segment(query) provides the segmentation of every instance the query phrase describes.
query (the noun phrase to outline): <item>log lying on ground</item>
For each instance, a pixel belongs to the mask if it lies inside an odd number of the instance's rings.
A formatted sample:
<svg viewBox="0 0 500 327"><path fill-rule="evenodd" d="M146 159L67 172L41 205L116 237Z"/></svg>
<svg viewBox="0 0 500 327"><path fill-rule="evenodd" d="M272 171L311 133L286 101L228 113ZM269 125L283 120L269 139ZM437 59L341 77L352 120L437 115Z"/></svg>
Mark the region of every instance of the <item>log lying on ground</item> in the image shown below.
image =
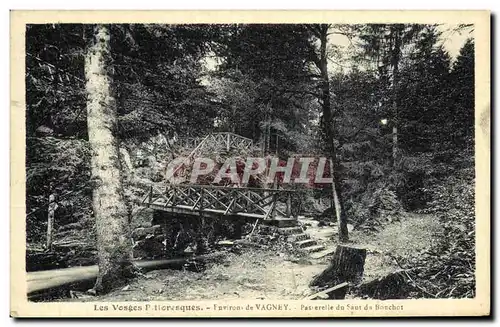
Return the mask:
<svg viewBox="0 0 500 327"><path fill-rule="evenodd" d="M27 291L28 295L39 291L46 290L78 282L83 282L97 278L98 270L97 264L92 266L76 267L52 270L31 272L27 273ZM140 261L135 261L133 264L142 269L163 268L174 266L192 260L206 260L219 258L224 255L223 251L218 253L173 259Z"/></svg>
<svg viewBox="0 0 500 327"><path fill-rule="evenodd" d="M239 244L240 245L245 246L262 249L263 248L265 248L265 246L261 244L254 242L251 241L246 239L241 239L237 240L234 240L235 244Z"/></svg>
<svg viewBox="0 0 500 327"><path fill-rule="evenodd" d="M340 294L344 293L343 297L341 298L345 298L345 292L349 284L346 282L340 284L322 291L316 293L305 298L305 300L312 300L320 298L322 299L329 298L336 298L336 296L332 296L332 293Z"/></svg>
<svg viewBox="0 0 500 327"><path fill-rule="evenodd" d="M345 282L356 284L360 282L362 278L364 270L364 264L367 253L365 249L343 246L345 245L339 245L336 250L332 259L329 267L325 269L322 273L318 275L311 281L310 286L322 287L332 287ZM337 294L335 298L342 297L342 294ZM347 288L343 288L342 291L347 291Z"/></svg>

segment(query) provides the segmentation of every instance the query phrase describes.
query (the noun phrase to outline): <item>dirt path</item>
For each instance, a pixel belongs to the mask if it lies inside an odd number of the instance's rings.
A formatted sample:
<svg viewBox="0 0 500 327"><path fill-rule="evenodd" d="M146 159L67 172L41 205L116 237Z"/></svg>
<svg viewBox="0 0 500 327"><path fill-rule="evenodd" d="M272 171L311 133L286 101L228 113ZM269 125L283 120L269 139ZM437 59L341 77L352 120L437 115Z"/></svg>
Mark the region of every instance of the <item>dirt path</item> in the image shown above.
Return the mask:
<svg viewBox="0 0 500 327"><path fill-rule="evenodd" d="M389 224L379 232L370 234L360 231L353 231L350 237L351 241L370 250L381 252L390 252L395 255L405 256L430 247L437 238L441 231L441 226L436 216L412 213L408 213L399 221Z"/></svg>
<svg viewBox="0 0 500 327"><path fill-rule="evenodd" d="M265 250L244 248L241 255L229 253L223 261L212 265L202 272L171 270L155 270L135 279L127 287L99 297L81 298L72 300L111 301L188 300L270 299L301 299L312 293L308 285L314 276L327 268L329 257L316 260L306 257L301 260L290 261L287 255ZM364 279L368 280L383 276L399 268L390 255L404 256L421 251L431 246L439 233L440 227L435 216L425 215L409 214L400 221L388 225L380 232L371 234L361 231L353 231L350 236L351 244L368 249L368 253L365 263Z"/></svg>
<svg viewBox="0 0 500 327"><path fill-rule="evenodd" d="M438 238L442 228L436 216L412 213L408 213L399 221L390 224L386 226L380 232L368 234L358 230L352 232L350 236L351 242L357 246L368 249L368 254L365 263L364 279L368 280L384 276L400 268L392 257L405 257L416 254L431 247Z"/></svg>
<svg viewBox="0 0 500 327"><path fill-rule="evenodd" d="M95 301L106 301L191 300L225 300L242 298L247 299L301 299L310 293L308 284L314 275L322 271L327 266L323 264L294 263L272 252L264 251L247 251L240 255L228 254L223 263L215 264L202 272L196 272L172 270L162 270L152 271L136 279L124 290L117 290L105 295L91 299Z"/></svg>

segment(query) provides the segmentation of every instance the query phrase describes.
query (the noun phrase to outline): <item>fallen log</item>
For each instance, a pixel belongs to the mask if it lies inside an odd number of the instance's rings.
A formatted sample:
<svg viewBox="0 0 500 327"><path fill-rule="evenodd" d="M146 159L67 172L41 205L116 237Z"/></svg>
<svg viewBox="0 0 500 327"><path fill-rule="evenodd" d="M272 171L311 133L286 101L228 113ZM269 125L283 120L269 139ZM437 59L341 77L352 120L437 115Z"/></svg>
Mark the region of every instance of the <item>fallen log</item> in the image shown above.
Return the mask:
<svg viewBox="0 0 500 327"><path fill-rule="evenodd" d="M348 290L344 290L344 292L339 292L339 290L346 288L349 284L346 282L340 284L322 291L316 293L305 298L305 300L313 300L319 297L319 298L328 299L326 298L334 299L345 298L345 292ZM344 293L341 296L340 293Z"/></svg>
<svg viewBox="0 0 500 327"><path fill-rule="evenodd" d="M337 247L329 267L325 269L322 273L318 275L311 281L310 286L325 287L330 287L333 285L338 285L344 282L348 282L354 284L356 284L360 282L362 278L364 270L364 264L367 252L366 249L350 247L339 245Z"/></svg>
<svg viewBox="0 0 500 327"><path fill-rule="evenodd" d="M244 246L252 247L261 249L266 247L264 245L254 242L244 239L241 239L233 241L237 244Z"/></svg>
<svg viewBox="0 0 500 327"><path fill-rule="evenodd" d="M83 282L97 278L98 272L98 268L97 264L92 266L78 267L59 269L45 271L27 272L27 294L29 295L41 291L79 282ZM205 260L218 258L224 255L226 253L221 252L217 253L172 259L141 261L134 261L134 265L141 269L164 268L184 263L193 260Z"/></svg>

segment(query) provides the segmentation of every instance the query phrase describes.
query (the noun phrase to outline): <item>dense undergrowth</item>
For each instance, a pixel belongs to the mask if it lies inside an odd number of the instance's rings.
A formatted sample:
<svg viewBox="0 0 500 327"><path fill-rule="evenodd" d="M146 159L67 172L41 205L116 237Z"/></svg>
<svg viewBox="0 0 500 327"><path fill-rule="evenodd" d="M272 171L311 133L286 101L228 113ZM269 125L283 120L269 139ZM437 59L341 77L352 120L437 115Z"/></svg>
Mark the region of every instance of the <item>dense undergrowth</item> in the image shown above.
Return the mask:
<svg viewBox="0 0 500 327"><path fill-rule="evenodd" d="M459 162L461 167L456 167L451 175L447 174L429 179L428 185L422 191L432 200L420 212L437 216L436 224L441 224L443 228L442 234L438 236L439 241L431 248L410 258L401 258L401 263L405 269L411 269L410 274L413 278L413 283L417 297L444 298L471 298L475 296L475 255L476 251L475 242L476 233L475 226L475 180L472 155L461 157ZM443 164L442 168L448 170L452 167Z"/></svg>

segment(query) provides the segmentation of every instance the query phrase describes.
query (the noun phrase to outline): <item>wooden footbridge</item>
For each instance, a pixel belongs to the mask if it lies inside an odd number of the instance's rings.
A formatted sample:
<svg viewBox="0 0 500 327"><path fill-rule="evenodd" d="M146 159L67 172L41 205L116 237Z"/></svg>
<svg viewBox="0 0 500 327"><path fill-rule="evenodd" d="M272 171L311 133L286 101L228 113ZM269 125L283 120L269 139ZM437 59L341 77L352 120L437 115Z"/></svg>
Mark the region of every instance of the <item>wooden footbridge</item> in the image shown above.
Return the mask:
<svg viewBox="0 0 500 327"><path fill-rule="evenodd" d="M237 219L246 218L255 220L254 229L259 221L280 221L279 225L296 224L299 210L293 206L297 193L291 190L224 186L176 184L167 183L161 185L157 184L149 186L142 201L141 206L164 212L187 216L205 218L215 218L226 217L230 219ZM93 281L98 273L98 266L87 266L45 271L31 272L27 274L27 292L31 299L43 296L45 291L62 287L80 282ZM247 152L251 150L253 145L252 140L232 133L214 133L203 138L185 139L183 146L191 150L188 160L192 160L199 156L219 152ZM194 257L160 260L141 261L135 263L138 267L147 268L171 267L193 259L204 260L208 259L214 255L202 255ZM310 245L310 240L301 240L299 246ZM309 248L316 251L321 247L314 245Z"/></svg>
<svg viewBox="0 0 500 327"><path fill-rule="evenodd" d="M294 192L288 190L239 187L226 187L206 185L167 184L166 186L150 186L141 204L146 207L161 211L186 215L213 218L225 216L230 217L243 217L267 220L295 220L298 213L292 207ZM202 155L211 154L215 152L232 151L240 153L250 151L254 142L250 139L233 133L226 132L222 133L213 133L201 138L188 138L180 140L181 146L192 150L186 159L186 163ZM180 168L180 165L174 173Z"/></svg>
<svg viewBox="0 0 500 327"><path fill-rule="evenodd" d="M295 220L299 212L292 207L294 192L289 190L277 189L246 188L236 187L225 187L205 185L184 185L167 185L163 190L156 186L151 186L143 200L142 205L156 210L192 216L196 216L212 218L223 217L242 217L266 220Z"/></svg>

